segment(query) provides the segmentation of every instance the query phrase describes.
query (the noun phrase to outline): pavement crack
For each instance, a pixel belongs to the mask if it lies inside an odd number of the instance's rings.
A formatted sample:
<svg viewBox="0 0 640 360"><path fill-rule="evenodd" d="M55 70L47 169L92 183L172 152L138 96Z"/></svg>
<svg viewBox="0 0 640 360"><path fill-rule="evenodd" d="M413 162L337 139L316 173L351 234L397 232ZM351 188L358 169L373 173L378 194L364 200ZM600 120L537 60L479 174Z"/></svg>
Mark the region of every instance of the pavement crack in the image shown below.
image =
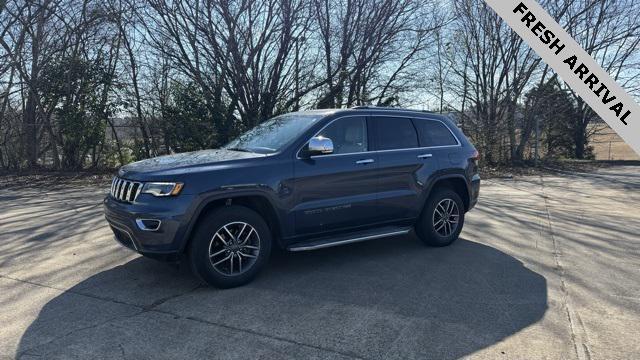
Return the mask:
<svg viewBox="0 0 640 360"><path fill-rule="evenodd" d="M123 359L126 359L126 355L125 350L122 344L121 343L119 344L118 345L121 352L121 355Z"/></svg>
<svg viewBox="0 0 640 360"><path fill-rule="evenodd" d="M173 314L169 312L164 312L165 314L172 315L177 318L193 321L211 326L220 327L225 329L267 338L273 340L289 343L298 346L310 348L343 356L353 359L360 359L365 360L368 359L349 352L345 352L333 349L306 343L270 334L263 333L248 329L239 328L206 320L199 318L190 316L184 317L177 314Z"/></svg>
<svg viewBox="0 0 640 360"><path fill-rule="evenodd" d="M139 310L131 314L121 315L115 316L100 322L84 327L72 330L45 342L33 346L20 352L16 357L18 358L23 355L27 355L40 356L40 354L29 353L34 349L54 342L69 336L75 333L99 327L119 319L125 319L135 317L145 313L157 313L172 316L174 320L181 319L192 321L233 331L247 333L253 335L314 349L339 355L354 359L367 359L356 354L304 343L294 340L246 329L235 327L198 318L189 316L183 316L166 310L158 309L159 306L171 300L188 294L202 287L201 283L190 290L156 300L152 304L144 306L133 304L118 300L55 287L26 280L24 280L0 274L0 278L4 278L10 280L67 293L113 303L130 306Z"/></svg>
<svg viewBox="0 0 640 360"><path fill-rule="evenodd" d="M552 219L549 206L549 198L545 192L545 186L544 177L540 175L541 186L544 204L544 208L549 234L552 241L554 262L560 279L560 288L562 295L561 301L567 317L571 334L572 344L579 360L591 360L591 355L586 337L586 331L577 312L570 303L570 298L565 278L565 269L561 262L562 253L555 235Z"/></svg>
<svg viewBox="0 0 640 360"><path fill-rule="evenodd" d="M203 287L200 283L198 285L184 292L164 297L154 301L152 304L143 307L145 311L152 311L154 310L161 305L167 302L168 301L178 298L191 293Z"/></svg>
<svg viewBox="0 0 640 360"><path fill-rule="evenodd" d="M116 303L121 305L125 305L137 308L142 310L146 309L142 306L138 305L129 303L112 298L96 296L94 295L68 289L61 288L31 281L0 274L0 278L4 278L10 280L27 284L40 287L47 288L53 290L59 291L62 293L74 294L75 295L82 296L98 300Z"/></svg>
<svg viewBox="0 0 640 360"><path fill-rule="evenodd" d="M132 314L114 316L94 324L79 328L71 330L59 336L56 336L45 342L34 345L24 350L17 354L16 358L19 358L24 355L36 355L41 356L38 354L28 353L37 348L45 346L61 339L63 339L76 333L100 327L113 321L119 319L124 319L137 316L145 311L141 310Z"/></svg>

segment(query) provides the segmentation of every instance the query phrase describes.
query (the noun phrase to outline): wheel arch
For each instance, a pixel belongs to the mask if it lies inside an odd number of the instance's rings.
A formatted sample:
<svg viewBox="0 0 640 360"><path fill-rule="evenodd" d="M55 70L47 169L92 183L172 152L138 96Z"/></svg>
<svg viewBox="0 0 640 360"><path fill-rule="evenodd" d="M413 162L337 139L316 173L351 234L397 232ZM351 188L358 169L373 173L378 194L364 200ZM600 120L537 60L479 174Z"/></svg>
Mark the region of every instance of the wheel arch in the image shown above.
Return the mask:
<svg viewBox="0 0 640 360"><path fill-rule="evenodd" d="M460 174L445 174L437 177L431 182L425 197L424 202L425 204L430 195L438 188L447 188L456 192L461 198L463 202L465 212L469 211L471 198L470 189L468 182L464 175Z"/></svg>
<svg viewBox="0 0 640 360"><path fill-rule="evenodd" d="M274 243L281 247L283 246L281 242L282 237L283 225L274 205L266 194L258 192L237 192L239 193L221 194L204 199L192 214L191 219L184 233L180 253L184 253L191 241L191 238L195 230L207 213L223 206L237 205L246 207L260 214L268 225L274 239Z"/></svg>

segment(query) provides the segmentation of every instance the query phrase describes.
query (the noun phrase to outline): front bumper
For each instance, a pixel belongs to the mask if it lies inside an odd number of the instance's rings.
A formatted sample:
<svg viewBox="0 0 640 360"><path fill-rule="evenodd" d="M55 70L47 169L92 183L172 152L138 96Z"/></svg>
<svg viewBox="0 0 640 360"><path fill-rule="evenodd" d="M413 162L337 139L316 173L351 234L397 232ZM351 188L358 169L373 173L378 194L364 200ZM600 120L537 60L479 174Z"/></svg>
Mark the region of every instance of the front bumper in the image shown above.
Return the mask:
<svg viewBox="0 0 640 360"><path fill-rule="evenodd" d="M106 197L103 202L105 217L111 228L117 241L122 245L143 255L161 260L173 261L178 259L182 248L183 236L185 228L184 224L189 217L185 215L188 211L188 207L192 199L187 195L182 195L178 198L153 198L149 195L145 197L140 196L135 204L119 202L110 196ZM144 230L135 222L140 219L153 219L161 221L158 229L153 231Z"/></svg>

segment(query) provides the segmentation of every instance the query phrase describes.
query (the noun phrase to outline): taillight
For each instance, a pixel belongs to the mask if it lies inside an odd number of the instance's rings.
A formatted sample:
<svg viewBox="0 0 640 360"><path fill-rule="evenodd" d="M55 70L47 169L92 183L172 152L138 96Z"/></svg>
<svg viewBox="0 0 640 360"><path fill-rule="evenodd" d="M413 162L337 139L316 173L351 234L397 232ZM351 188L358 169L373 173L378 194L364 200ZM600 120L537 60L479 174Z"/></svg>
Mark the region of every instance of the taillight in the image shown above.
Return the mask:
<svg viewBox="0 0 640 360"><path fill-rule="evenodd" d="M470 159L475 163L473 164L478 165L478 162L480 158L480 154L478 150L474 149L473 153L471 154Z"/></svg>

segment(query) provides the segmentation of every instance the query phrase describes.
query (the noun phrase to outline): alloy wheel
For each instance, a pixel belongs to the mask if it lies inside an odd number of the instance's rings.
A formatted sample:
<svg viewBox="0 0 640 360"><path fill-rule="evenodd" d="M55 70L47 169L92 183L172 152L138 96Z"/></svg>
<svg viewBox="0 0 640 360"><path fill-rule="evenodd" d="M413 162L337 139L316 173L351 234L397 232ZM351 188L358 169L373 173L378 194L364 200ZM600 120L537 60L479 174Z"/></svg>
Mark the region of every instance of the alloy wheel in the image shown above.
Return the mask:
<svg viewBox="0 0 640 360"><path fill-rule="evenodd" d="M244 222L233 222L225 225L218 229L212 238L209 245L209 257L211 264L216 271L227 276L236 276L242 274L250 269L255 263L258 257L260 250L260 238L258 233L253 226Z"/></svg>
<svg viewBox="0 0 640 360"><path fill-rule="evenodd" d="M434 231L443 237L447 237L454 233L457 229L460 215L458 205L453 199L445 198L436 205L433 215L432 222Z"/></svg>

